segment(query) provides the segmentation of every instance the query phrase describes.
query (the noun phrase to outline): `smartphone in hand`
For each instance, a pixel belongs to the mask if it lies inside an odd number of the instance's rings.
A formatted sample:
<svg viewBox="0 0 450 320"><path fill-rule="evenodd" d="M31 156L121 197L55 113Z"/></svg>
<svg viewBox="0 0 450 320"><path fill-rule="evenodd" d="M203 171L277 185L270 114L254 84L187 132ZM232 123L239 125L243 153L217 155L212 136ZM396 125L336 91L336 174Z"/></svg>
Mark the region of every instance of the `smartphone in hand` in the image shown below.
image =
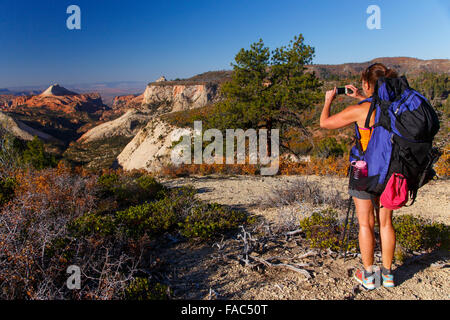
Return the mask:
<svg viewBox="0 0 450 320"><path fill-rule="evenodd" d="M338 95L343 94L351 94L354 92L346 87L338 87L337 89L337 93Z"/></svg>

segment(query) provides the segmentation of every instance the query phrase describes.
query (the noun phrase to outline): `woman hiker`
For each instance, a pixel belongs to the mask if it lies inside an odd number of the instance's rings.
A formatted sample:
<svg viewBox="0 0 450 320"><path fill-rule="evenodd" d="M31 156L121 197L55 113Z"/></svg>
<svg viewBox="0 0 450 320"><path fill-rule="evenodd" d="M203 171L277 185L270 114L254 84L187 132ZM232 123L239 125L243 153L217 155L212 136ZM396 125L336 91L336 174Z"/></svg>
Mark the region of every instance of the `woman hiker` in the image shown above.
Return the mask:
<svg viewBox="0 0 450 320"><path fill-rule="evenodd" d="M374 264L374 255L375 237L374 228L375 222L374 203L376 203L378 208L376 214L380 230L382 254L382 260L383 264L381 273L384 287L394 287L394 280L391 272L391 268L395 247L395 232L392 223L392 215L393 211L386 208L379 209L379 198L371 199L371 194L366 192L349 189L349 193L353 200L355 205L359 226L359 245L361 253L364 270L357 270L354 276L356 280L369 290L375 289L375 275L372 267ZM397 77L397 73L380 63L377 63L372 65L363 72L361 77L363 94L353 85L347 85L346 88L352 92L347 95L361 101L356 105L352 105L337 114L330 116L330 111L331 105L336 95L336 88L326 92L325 103L320 119L320 127L327 129L337 129L345 127L356 122L361 138L360 141L364 152L370 139L375 119L375 111L371 116L369 129L364 127L371 103L365 100L373 95L375 86L378 79L382 77L391 78Z"/></svg>

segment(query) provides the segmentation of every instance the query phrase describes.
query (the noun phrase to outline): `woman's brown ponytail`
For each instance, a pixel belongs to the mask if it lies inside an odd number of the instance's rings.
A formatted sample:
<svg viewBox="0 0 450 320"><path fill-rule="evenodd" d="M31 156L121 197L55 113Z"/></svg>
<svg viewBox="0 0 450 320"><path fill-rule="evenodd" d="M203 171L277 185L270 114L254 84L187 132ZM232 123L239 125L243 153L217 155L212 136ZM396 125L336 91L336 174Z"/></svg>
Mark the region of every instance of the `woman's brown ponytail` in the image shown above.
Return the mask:
<svg viewBox="0 0 450 320"><path fill-rule="evenodd" d="M361 80L366 82L369 83L370 87L374 88L379 78L383 77L390 78L394 78L398 77L398 73L393 69L391 69L387 68L384 64L379 63L375 63L369 67L364 71L363 72L361 76Z"/></svg>

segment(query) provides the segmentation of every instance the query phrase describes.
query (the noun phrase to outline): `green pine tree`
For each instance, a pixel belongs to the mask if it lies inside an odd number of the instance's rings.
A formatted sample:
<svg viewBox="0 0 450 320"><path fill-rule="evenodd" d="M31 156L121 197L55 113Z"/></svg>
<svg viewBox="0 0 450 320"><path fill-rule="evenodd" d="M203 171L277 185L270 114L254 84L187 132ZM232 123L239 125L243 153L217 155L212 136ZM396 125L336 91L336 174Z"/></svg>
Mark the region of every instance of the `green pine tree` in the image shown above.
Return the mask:
<svg viewBox="0 0 450 320"><path fill-rule="evenodd" d="M307 132L302 123L302 112L311 108L323 96L319 89L322 85L315 75L306 71L306 65L311 64L314 56L314 48L305 44L303 35L295 36L288 46L283 46L272 51L265 45L262 39L251 45L249 49L241 49L235 57L235 63L232 64L234 71L231 81L226 83L222 86L221 91L225 100L217 104L213 114L209 119L207 126L223 130L241 128L245 130L250 128L259 129L264 128L269 130L269 137L271 129L280 129L280 146L287 148L286 133L291 127L300 128Z"/></svg>
<svg viewBox="0 0 450 320"><path fill-rule="evenodd" d="M36 136L32 140L27 143L27 149L23 153L23 162L27 164L32 165L35 169L39 170L43 169L47 167L55 166L56 162L55 158L45 152L44 145L42 141Z"/></svg>

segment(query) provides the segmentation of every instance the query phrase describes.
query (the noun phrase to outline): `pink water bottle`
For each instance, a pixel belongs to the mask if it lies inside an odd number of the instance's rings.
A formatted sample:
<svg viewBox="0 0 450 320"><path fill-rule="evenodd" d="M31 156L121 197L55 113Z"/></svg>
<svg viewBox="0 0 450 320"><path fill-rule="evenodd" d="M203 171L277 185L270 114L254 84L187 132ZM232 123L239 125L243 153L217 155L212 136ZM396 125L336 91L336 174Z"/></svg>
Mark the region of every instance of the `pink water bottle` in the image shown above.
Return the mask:
<svg viewBox="0 0 450 320"><path fill-rule="evenodd" d="M368 176L368 170L367 163L364 161L352 161L351 164L353 168L353 175L354 179L358 179L363 178Z"/></svg>

